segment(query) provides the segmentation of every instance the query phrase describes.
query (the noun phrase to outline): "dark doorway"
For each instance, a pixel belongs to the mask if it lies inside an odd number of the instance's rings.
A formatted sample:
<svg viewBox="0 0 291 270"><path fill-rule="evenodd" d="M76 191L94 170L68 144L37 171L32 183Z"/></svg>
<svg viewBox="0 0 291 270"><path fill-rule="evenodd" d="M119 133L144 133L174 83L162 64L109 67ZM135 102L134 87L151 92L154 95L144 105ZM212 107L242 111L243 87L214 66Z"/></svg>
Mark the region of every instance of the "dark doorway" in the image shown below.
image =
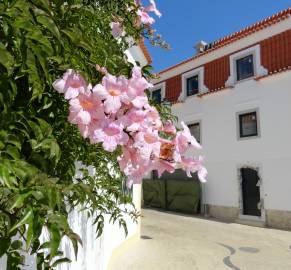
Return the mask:
<svg viewBox="0 0 291 270"><path fill-rule="evenodd" d="M143 197L144 205L147 207L161 208L166 210L173 211L195 214L200 213L201 185L199 180L197 174L193 174L192 178L188 178L185 172L177 169L174 173L170 174L171 173L164 172L160 178L158 176L156 171L153 170L152 179L144 179L142 187L143 189Z"/></svg>
<svg viewBox="0 0 291 270"><path fill-rule="evenodd" d="M241 170L242 182L242 187L243 209L243 214L246 215L257 216L261 216L261 210L257 208L260 201L260 188L258 184L259 178L258 173L255 169L247 168L242 168Z"/></svg>

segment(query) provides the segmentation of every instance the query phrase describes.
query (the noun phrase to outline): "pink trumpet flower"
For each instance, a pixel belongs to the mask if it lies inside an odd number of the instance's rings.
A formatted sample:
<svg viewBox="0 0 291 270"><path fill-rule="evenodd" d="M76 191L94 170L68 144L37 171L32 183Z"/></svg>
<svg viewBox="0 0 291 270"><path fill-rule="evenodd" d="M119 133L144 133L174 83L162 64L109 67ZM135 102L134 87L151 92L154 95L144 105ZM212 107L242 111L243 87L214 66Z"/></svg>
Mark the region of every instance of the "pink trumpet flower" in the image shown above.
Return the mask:
<svg viewBox="0 0 291 270"><path fill-rule="evenodd" d="M193 173L197 172L199 180L202 182L206 182L207 171L203 164L204 159L201 157L197 158L199 159L195 159L188 157L182 157L182 160L180 164L182 169L186 171L188 177L191 177L191 173Z"/></svg>
<svg viewBox="0 0 291 270"><path fill-rule="evenodd" d="M107 75L103 77L102 84L98 84L93 88L93 92L98 96L99 96L101 100L104 100L104 104L105 112L108 113L117 113L117 111L121 108L122 104L122 102L127 103L128 103L128 97L126 93L127 87L127 79L124 77L116 77L112 75L108 74Z"/></svg>
<svg viewBox="0 0 291 270"><path fill-rule="evenodd" d="M54 89L60 93L64 93L65 95L65 99L69 99L76 98L80 93L84 93L87 89L87 84L85 80L80 74L76 72L71 69L68 69L61 79L57 79L53 84Z"/></svg>
<svg viewBox="0 0 291 270"><path fill-rule="evenodd" d="M151 4L147 7L145 9L146 12L153 12L159 17L163 16L162 15L158 9L157 10L156 4L154 0L150 0L150 2Z"/></svg>
<svg viewBox="0 0 291 270"><path fill-rule="evenodd" d="M116 149L118 145L125 145L128 141L129 138L127 134L123 132L123 129L121 125L116 122L112 122L108 121L102 128L96 129L93 133L91 137L91 142L93 143L102 142L102 145L105 150L109 152L112 152Z"/></svg>
<svg viewBox="0 0 291 270"><path fill-rule="evenodd" d="M105 117L104 112L103 105L101 101L97 95L90 92L86 92L88 93L81 94L76 98L70 100L70 105L69 109L70 113L68 119L70 123L77 124L88 125L94 119L102 119Z"/></svg>
<svg viewBox="0 0 291 270"><path fill-rule="evenodd" d="M153 18L150 16L149 15L147 12L142 9L140 9L137 11L137 15L141 18L140 19L143 24L151 25L155 22L154 18Z"/></svg>
<svg viewBox="0 0 291 270"><path fill-rule="evenodd" d="M195 148L197 149L201 149L202 148L200 144L197 141L191 134L189 129L187 125L184 124L184 122L181 122L183 129L182 131L177 132L176 139L175 137L177 151L182 154L183 153L189 148L189 144Z"/></svg>
<svg viewBox="0 0 291 270"><path fill-rule="evenodd" d="M111 29L111 33L114 38L120 38L118 37L122 36L123 30L123 28L120 22L111 22L110 25Z"/></svg>

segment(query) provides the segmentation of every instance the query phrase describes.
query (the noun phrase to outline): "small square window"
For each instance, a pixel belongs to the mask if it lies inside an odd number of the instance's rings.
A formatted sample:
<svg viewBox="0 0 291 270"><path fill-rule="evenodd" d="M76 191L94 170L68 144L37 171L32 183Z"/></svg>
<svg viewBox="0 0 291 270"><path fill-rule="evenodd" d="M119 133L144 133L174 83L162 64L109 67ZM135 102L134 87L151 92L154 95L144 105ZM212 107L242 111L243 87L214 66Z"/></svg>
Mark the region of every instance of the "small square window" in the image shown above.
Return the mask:
<svg viewBox="0 0 291 270"><path fill-rule="evenodd" d="M199 77L200 76L197 75L193 76L189 78L187 78L187 96L190 96L198 94L199 90Z"/></svg>
<svg viewBox="0 0 291 270"><path fill-rule="evenodd" d="M240 114L239 117L239 124L240 138L258 136L258 131L257 116L257 112L249 112L251 113Z"/></svg>
<svg viewBox="0 0 291 270"><path fill-rule="evenodd" d="M162 102L161 89L157 89L157 90L152 91L152 98L156 103L160 104Z"/></svg>
<svg viewBox="0 0 291 270"><path fill-rule="evenodd" d="M198 123L200 122L188 125L189 131L190 129L191 135L193 135L199 144L200 142L201 144L201 138L200 123Z"/></svg>
<svg viewBox="0 0 291 270"><path fill-rule="evenodd" d="M236 60L237 74L237 81L243 80L254 76L254 65L253 56L252 54L245 57Z"/></svg>

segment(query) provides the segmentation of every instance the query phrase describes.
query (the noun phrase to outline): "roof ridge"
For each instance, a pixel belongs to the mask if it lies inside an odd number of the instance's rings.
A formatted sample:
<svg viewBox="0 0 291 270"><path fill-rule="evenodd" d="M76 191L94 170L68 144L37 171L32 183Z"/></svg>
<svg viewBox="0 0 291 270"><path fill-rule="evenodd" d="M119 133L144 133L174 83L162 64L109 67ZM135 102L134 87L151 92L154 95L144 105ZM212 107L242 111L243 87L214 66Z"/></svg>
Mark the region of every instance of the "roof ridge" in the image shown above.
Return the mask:
<svg viewBox="0 0 291 270"><path fill-rule="evenodd" d="M272 15L267 17L268 18L262 19L262 20L245 27L242 29L231 34L224 36L224 37L217 40L213 42L213 43L217 44L226 39L228 39L235 36L240 33L245 32L254 28L255 27L259 26L266 23L266 22L271 21L275 19L280 18L285 15L290 15L291 13L291 8L287 8Z"/></svg>

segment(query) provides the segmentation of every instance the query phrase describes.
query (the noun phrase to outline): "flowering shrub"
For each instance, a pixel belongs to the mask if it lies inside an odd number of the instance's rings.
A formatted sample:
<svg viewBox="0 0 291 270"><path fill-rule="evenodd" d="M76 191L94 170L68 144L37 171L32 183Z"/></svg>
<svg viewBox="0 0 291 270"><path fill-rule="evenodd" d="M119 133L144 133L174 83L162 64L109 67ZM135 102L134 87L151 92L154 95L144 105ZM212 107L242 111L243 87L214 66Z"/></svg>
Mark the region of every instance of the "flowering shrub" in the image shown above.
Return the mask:
<svg viewBox="0 0 291 270"><path fill-rule="evenodd" d="M130 188L132 184L140 183L143 177L153 170L157 170L159 177L165 171L172 173L177 168L181 168L186 171L188 176L191 177L191 173L197 172L201 181L205 181L206 174L206 170L202 165L203 158L199 157L198 159L182 156L191 147L198 149L202 148L191 134L187 126L182 122L183 131L177 131L173 124L169 121L163 124L156 108L150 105L145 90L153 86L142 76L140 67L134 67L132 71L132 75L129 80L122 76L117 77L108 73L103 77L102 82L94 86L88 84L80 74L72 70L68 70L61 79L56 80L53 85L58 92L64 94L65 99L69 99L69 115L68 119L70 123L77 125L83 137L88 138L91 144L102 143L103 148L107 151L112 152L116 150L120 145L122 152L118 159L120 167L127 177L127 183ZM165 134L166 138L160 135Z"/></svg>

